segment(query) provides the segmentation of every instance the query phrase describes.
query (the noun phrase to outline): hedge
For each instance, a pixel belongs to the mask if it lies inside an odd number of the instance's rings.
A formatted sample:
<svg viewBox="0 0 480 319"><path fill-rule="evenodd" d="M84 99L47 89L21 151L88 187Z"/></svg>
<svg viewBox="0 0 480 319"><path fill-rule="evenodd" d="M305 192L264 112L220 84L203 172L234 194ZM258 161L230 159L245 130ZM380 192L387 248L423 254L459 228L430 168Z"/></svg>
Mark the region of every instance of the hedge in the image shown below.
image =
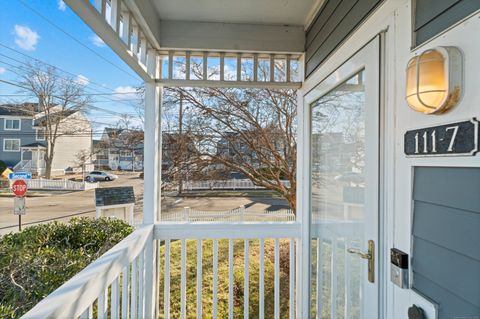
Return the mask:
<svg viewBox="0 0 480 319"><path fill-rule="evenodd" d="M67 224L56 222L29 227L18 233L13 233L0 237L0 318L18 318L61 285L132 232L133 228L121 220L107 219L74 218Z"/></svg>

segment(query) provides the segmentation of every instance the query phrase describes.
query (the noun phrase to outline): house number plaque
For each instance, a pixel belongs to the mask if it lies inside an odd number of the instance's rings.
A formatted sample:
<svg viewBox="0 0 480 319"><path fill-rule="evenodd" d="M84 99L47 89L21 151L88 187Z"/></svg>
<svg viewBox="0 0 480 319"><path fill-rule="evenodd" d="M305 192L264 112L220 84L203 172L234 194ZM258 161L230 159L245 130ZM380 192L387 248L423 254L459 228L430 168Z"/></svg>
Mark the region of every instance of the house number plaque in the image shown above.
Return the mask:
<svg viewBox="0 0 480 319"><path fill-rule="evenodd" d="M472 156L476 154L478 150L478 121L474 118L470 120L437 126L418 129L407 131L404 136L404 150L406 155L410 157L433 156Z"/></svg>

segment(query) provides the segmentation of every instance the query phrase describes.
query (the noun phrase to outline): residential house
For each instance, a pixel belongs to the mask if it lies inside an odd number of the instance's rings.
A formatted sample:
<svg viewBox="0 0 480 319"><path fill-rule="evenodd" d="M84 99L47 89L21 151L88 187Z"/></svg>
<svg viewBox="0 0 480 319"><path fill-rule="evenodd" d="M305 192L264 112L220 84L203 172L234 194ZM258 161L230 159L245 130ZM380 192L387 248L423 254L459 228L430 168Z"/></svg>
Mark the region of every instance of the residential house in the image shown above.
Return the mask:
<svg viewBox="0 0 480 319"><path fill-rule="evenodd" d="M123 170L128 170L139 171L143 170L143 131L135 130L130 130L105 127L100 140L94 140L94 149L95 165L96 169Z"/></svg>
<svg viewBox="0 0 480 319"><path fill-rule="evenodd" d="M480 318L480 154L479 150L480 8L479 0L206 0L103 0L93 1L63 0L145 82L145 185L142 226L34 307L24 318L92 318L94 313L99 316L151 318L226 317L413 319ZM183 222L162 222L161 187L161 100L163 87L196 87L297 89L297 154L296 221L287 223ZM203 60L203 78L195 78L188 67L180 78L176 61L193 62ZM270 77L258 77L258 66L270 66ZM220 268L218 259L229 257L227 268ZM206 270L202 256L213 262ZM277 78L277 68L283 68L285 76ZM332 144L323 147L330 133ZM330 167L349 174L326 171ZM335 148L333 142L351 145ZM273 243L275 248L266 250L266 243ZM330 163L341 160L338 169ZM216 72L207 72L213 63ZM341 140L333 137L343 131Z"/></svg>
<svg viewBox="0 0 480 319"><path fill-rule="evenodd" d="M22 104L8 104L0 105L0 159L15 171L29 171L40 176L45 173L46 165L45 158L48 146L45 136L45 115L38 107L38 103L24 103ZM91 124L81 111L71 111L66 113L62 112L62 118L59 125L52 164L52 175L64 174L66 170L75 170L78 165L76 155L83 151L91 152L92 146L92 131ZM51 116L55 116L55 110L53 106Z"/></svg>

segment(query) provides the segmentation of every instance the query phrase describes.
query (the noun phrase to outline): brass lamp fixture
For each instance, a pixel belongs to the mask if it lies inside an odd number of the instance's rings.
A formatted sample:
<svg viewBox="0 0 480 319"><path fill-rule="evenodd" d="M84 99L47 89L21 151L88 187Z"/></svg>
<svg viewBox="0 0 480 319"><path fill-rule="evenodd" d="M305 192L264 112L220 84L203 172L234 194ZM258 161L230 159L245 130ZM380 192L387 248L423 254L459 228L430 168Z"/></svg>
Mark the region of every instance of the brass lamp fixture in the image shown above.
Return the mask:
<svg viewBox="0 0 480 319"><path fill-rule="evenodd" d="M455 47L435 47L435 48L427 50L409 60L407 67L406 100L408 104L413 110L426 114L440 114L445 112L452 108L459 103L463 93L463 64L461 51Z"/></svg>

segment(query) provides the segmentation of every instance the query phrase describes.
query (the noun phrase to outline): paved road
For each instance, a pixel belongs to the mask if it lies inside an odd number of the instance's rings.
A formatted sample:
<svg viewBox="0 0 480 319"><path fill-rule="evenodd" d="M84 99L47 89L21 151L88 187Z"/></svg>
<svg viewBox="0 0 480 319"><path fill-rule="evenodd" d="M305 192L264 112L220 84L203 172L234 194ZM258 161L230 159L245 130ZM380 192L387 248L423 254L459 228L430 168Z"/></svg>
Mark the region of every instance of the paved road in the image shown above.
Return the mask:
<svg viewBox="0 0 480 319"><path fill-rule="evenodd" d="M26 203L27 214L22 217L22 224L29 225L54 220L65 221L73 217L88 216L95 217L94 190L89 191L65 193L64 194L52 193L51 196L27 198ZM217 211L229 210L244 205L250 210L260 211L265 209L274 210L286 208L286 202L282 199L263 197L188 197L184 198L172 197L167 197L162 198L162 211L178 211L188 206L200 210ZM143 180L138 178L138 173L119 173L119 179L112 182L100 182L101 187L124 186L133 186L136 196L135 219L138 223L142 220L143 197ZM13 203L13 198L0 198L0 235L17 230L18 221L18 217L13 215L12 211Z"/></svg>

